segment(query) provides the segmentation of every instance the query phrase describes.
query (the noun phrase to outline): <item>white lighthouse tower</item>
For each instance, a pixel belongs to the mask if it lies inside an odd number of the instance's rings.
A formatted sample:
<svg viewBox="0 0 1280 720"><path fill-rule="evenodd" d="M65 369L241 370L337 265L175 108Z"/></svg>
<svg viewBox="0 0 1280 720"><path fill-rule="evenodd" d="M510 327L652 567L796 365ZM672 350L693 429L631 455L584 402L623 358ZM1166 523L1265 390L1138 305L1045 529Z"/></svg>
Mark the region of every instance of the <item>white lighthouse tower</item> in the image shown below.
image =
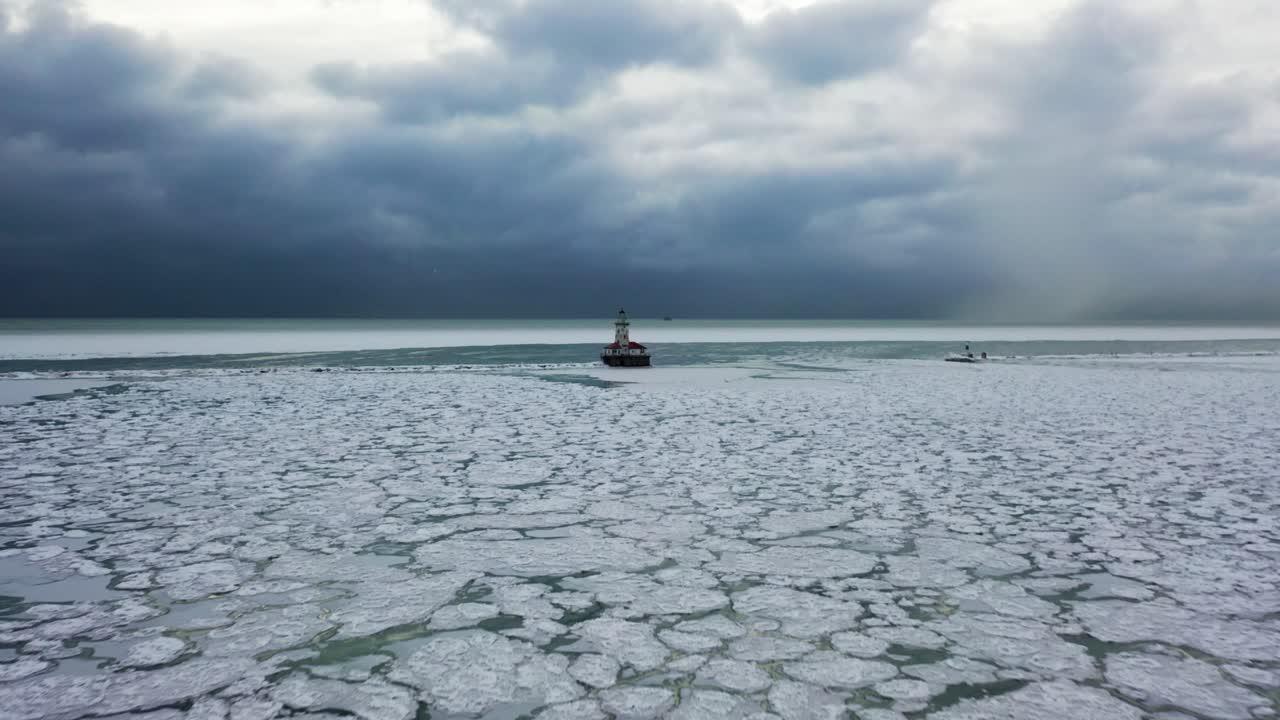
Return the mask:
<svg viewBox="0 0 1280 720"><path fill-rule="evenodd" d="M629 321L624 310L620 309L615 322L615 341L603 349L601 359L605 364L614 367L645 367L650 366L650 357L645 346L630 339L629 334Z"/></svg>
<svg viewBox="0 0 1280 720"><path fill-rule="evenodd" d="M630 346L629 327L630 324L624 310L620 309L617 319L615 321L615 343L624 348Z"/></svg>

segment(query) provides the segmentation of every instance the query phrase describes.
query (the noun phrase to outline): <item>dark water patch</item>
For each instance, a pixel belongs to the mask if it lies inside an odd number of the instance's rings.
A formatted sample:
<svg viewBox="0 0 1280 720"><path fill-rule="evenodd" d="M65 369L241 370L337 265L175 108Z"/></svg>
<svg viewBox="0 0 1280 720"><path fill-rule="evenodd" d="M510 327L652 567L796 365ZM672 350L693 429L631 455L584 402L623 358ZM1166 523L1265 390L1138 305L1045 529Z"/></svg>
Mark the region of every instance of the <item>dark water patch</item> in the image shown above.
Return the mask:
<svg viewBox="0 0 1280 720"><path fill-rule="evenodd" d="M291 663L296 667L341 665L358 658L373 656L381 656L387 659L374 667L380 667L393 660L394 656L383 648L387 641L385 637L373 636L369 638L355 638L348 641L328 642L319 647L313 655Z"/></svg>
<svg viewBox="0 0 1280 720"><path fill-rule="evenodd" d="M597 602L586 608L566 610L558 621L562 624L569 626L576 625L597 618L602 617L607 609L606 605Z"/></svg>
<svg viewBox="0 0 1280 720"><path fill-rule="evenodd" d="M501 633L502 631L522 628L524 623L524 617L516 615L500 614L496 616L482 621L476 625L481 629L496 633Z"/></svg>
<svg viewBox="0 0 1280 720"><path fill-rule="evenodd" d="M407 657L415 651L429 638L442 632L431 628L424 621L400 625L366 636L332 640L338 629L332 628L308 645L315 653L295 664L320 665L337 665L359 657L373 655L388 655L396 657Z"/></svg>
<svg viewBox="0 0 1280 720"><path fill-rule="evenodd" d="M936 606L927 604L923 601L933 599L931 598L919 598L912 606L904 608L909 618L921 622L929 622L938 619L937 616Z"/></svg>
<svg viewBox="0 0 1280 720"><path fill-rule="evenodd" d="M760 576L748 576L732 582L722 582L719 587L721 591L731 595L737 593L744 592L752 588L760 586L765 584Z"/></svg>
<svg viewBox="0 0 1280 720"><path fill-rule="evenodd" d="M845 368L822 366L791 362L778 362L778 367L789 370L803 371L824 373L841 374L854 371L849 368Z"/></svg>
<svg viewBox="0 0 1280 720"><path fill-rule="evenodd" d="M943 650L937 650L897 644L891 644L885 653L896 659L899 663L914 664L929 664L942 663L954 656Z"/></svg>
<svg viewBox="0 0 1280 720"><path fill-rule="evenodd" d="M109 383L99 380L52 378L48 379L0 379L0 405L19 405L42 401L63 400L94 391L112 393L124 391L124 386Z"/></svg>
<svg viewBox="0 0 1280 720"><path fill-rule="evenodd" d="M23 598L18 596L0 595L0 617L20 612L24 603Z"/></svg>
<svg viewBox="0 0 1280 720"><path fill-rule="evenodd" d="M570 654L574 652L571 648L579 643L580 639L568 634L555 637L541 648L546 652L554 652L563 651Z"/></svg>
<svg viewBox="0 0 1280 720"><path fill-rule="evenodd" d="M62 577L48 573L37 564L26 562L17 557L0 558L0 597L19 597L21 604L87 602L101 602L126 598L128 593L110 589L111 576L88 577L73 574Z"/></svg>
<svg viewBox="0 0 1280 720"><path fill-rule="evenodd" d="M491 588L481 583L472 582L455 594L455 604L474 603L481 603L492 597L493 593Z"/></svg>
<svg viewBox="0 0 1280 720"><path fill-rule="evenodd" d="M546 382L572 384L607 389L624 386L629 383L601 379L593 376L583 375L542 374L542 375L535 376Z"/></svg>
<svg viewBox="0 0 1280 720"><path fill-rule="evenodd" d="M557 575L533 575L525 578L525 583L537 585L538 584L545 585L551 588L553 592L562 592L567 590L563 585L563 581L567 579L584 579L592 577L600 573L587 570L563 576Z"/></svg>
<svg viewBox="0 0 1280 720"><path fill-rule="evenodd" d="M385 541L368 544L363 549L363 554L367 554L390 558L397 558L399 560L387 563L388 567L405 564L411 560L415 545L406 543Z"/></svg>
<svg viewBox="0 0 1280 720"><path fill-rule="evenodd" d="M931 714L956 704L964 700L977 700L1009 693L1021 689L1030 683L1026 680L1003 680L992 683L980 684L972 684L964 683L950 686L941 694L933 698L926 709L918 713L909 713L907 717L926 717Z"/></svg>
<svg viewBox="0 0 1280 720"><path fill-rule="evenodd" d="M559 484L559 483L544 481L537 481L533 482L511 485L503 485L504 489L511 491L522 491L546 485ZM516 433L515 437L519 437L519 433Z"/></svg>
<svg viewBox="0 0 1280 720"><path fill-rule="evenodd" d="M233 624L234 620L225 613L229 611L216 609L225 603L225 598L213 597L187 602L167 602L162 591L152 591L149 595L162 612L159 616L142 621L137 627L165 627L176 636L185 637L199 635L218 627L223 627Z"/></svg>
<svg viewBox="0 0 1280 720"><path fill-rule="evenodd" d="M853 717L860 717L859 710L878 709L888 710L892 709L894 700L878 694L871 688L860 688L850 692L845 700L846 706L853 711Z"/></svg>

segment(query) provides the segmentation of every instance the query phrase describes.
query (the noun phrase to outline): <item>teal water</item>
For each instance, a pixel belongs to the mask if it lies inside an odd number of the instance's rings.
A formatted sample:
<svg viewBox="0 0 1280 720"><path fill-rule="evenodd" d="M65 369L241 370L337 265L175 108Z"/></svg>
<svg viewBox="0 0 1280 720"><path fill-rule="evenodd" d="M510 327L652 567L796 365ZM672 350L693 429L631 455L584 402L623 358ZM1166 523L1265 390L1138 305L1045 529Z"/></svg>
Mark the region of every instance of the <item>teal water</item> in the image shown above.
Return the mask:
<svg viewBox="0 0 1280 720"><path fill-rule="evenodd" d="M611 318L581 320L510 321L498 320L0 320L0 372L78 371L305 366L401 366L595 363L599 347L612 339ZM1039 357L1054 356L1280 354L1280 327L1162 326L966 326L930 322L836 321L659 320L634 319L632 337L649 345L657 364L675 366L764 362L834 362L864 359L929 359L962 350L965 344L995 356Z"/></svg>

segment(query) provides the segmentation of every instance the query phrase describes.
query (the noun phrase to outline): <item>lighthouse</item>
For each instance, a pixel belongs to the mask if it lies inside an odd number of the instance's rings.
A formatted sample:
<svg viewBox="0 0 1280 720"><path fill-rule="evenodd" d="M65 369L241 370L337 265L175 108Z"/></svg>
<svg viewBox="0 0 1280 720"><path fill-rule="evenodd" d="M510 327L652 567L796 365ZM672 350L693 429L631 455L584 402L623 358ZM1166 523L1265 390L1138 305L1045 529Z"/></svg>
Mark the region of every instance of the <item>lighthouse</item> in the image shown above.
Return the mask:
<svg viewBox="0 0 1280 720"><path fill-rule="evenodd" d="M607 365L613 367L650 367L650 357L645 346L630 339L629 332L630 323L624 310L620 309L615 322L615 337L614 342L604 347L600 359Z"/></svg>

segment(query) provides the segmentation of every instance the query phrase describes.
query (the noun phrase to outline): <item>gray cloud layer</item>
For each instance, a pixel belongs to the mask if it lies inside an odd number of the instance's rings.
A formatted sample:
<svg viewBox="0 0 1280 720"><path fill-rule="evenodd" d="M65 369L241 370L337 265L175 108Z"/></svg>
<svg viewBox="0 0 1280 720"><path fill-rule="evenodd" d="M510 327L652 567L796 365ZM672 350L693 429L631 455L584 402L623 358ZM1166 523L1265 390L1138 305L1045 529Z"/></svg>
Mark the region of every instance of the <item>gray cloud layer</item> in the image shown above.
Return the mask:
<svg viewBox="0 0 1280 720"><path fill-rule="evenodd" d="M1008 320L1280 318L1280 153L1258 137L1259 118L1277 103L1239 75L1192 82L1156 72L1168 58L1171 30L1161 18L1086 1L1062 15L1042 38L983 46L942 63L919 46L929 31L930 2L829 1L746 24L731 7L714 2L663 0L599 3L547 0L436 3L457 23L487 36L488 44L422 62L390 65L319 64L309 79L334 108L372 109L373 120L263 119L242 111L277 92L250 61L194 56L50 2L22 15L0 3L0 315L592 315L622 302L655 315L959 317Z"/></svg>

